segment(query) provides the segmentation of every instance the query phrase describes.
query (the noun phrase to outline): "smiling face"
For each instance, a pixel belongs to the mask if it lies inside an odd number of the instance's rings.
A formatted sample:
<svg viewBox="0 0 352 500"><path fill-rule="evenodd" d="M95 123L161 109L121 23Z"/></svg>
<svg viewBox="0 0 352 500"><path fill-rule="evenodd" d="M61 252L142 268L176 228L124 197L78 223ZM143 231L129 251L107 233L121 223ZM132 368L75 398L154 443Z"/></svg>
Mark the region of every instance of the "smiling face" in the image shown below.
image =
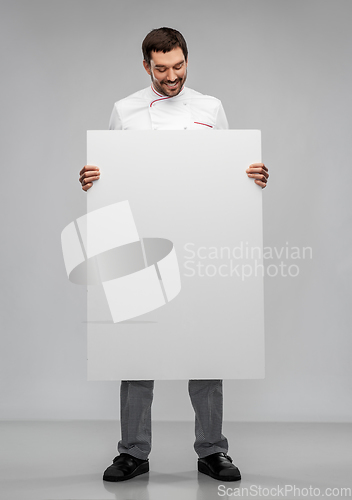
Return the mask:
<svg viewBox="0 0 352 500"><path fill-rule="evenodd" d="M165 53L152 51L150 65L145 61L143 61L144 68L151 77L153 85L156 91L163 95L171 97L176 96L181 90L186 80L187 74L187 68L188 62L185 58L182 50L179 46L174 49Z"/></svg>

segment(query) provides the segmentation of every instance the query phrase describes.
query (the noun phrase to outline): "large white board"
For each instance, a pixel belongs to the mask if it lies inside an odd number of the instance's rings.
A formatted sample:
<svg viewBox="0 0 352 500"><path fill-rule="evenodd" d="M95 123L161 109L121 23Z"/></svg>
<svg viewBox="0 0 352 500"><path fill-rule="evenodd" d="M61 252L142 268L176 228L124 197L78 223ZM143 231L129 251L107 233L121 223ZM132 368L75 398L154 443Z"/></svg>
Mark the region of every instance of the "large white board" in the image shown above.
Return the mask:
<svg viewBox="0 0 352 500"><path fill-rule="evenodd" d="M260 131L88 131L87 164L100 166L101 177L87 193L87 212L95 221L91 227L86 221L87 236L81 223L81 236L92 247L91 255L102 253L106 244L112 253L98 271L104 284L88 285L88 380L191 379L236 379L264 377L264 321L262 257L263 240L262 229L262 189L246 176L245 170L252 163L261 161ZM112 269L121 258L124 271Z"/></svg>

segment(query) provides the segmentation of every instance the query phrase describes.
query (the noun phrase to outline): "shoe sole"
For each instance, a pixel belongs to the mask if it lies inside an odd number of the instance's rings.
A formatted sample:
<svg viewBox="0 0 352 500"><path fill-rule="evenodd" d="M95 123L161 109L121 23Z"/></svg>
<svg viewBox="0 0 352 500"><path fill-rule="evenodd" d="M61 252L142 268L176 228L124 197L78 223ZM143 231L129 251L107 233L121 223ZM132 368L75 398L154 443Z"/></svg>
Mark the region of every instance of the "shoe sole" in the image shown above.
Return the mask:
<svg viewBox="0 0 352 500"><path fill-rule="evenodd" d="M198 462L198 471L220 481L236 481L241 480L241 475L237 476L221 476L213 473L204 463L200 462Z"/></svg>
<svg viewBox="0 0 352 500"><path fill-rule="evenodd" d="M149 462L141 464L130 474L125 476L108 476L104 475L103 478L104 481L113 482L118 482L130 479L139 475L149 472Z"/></svg>

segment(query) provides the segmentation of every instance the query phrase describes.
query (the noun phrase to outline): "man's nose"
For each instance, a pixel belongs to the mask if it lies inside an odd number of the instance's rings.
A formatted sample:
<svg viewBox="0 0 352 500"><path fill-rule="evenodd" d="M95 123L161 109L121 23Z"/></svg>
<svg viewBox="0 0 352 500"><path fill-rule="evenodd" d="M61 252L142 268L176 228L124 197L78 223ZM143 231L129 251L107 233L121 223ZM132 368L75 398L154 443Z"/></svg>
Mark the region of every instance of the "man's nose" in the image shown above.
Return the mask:
<svg viewBox="0 0 352 500"><path fill-rule="evenodd" d="M177 78L177 76L175 72L171 67L168 71L167 75L167 79L172 82L176 80Z"/></svg>

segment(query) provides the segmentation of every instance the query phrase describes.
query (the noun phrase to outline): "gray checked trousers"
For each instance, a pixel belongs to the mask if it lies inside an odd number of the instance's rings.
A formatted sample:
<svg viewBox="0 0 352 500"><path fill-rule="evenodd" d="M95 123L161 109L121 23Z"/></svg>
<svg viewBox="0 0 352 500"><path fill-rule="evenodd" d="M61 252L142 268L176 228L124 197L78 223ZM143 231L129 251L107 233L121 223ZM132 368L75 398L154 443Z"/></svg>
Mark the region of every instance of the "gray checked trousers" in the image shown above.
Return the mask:
<svg viewBox="0 0 352 500"><path fill-rule="evenodd" d="M142 381L122 381L120 392L121 432L121 439L118 443L118 453L127 453L139 459L147 459L151 449L151 407L153 398L154 380L144 380ZM222 433L223 403L222 380L189 380L188 388L191 402L195 412L195 438L194 449L200 458L218 452L228 452L228 441Z"/></svg>

